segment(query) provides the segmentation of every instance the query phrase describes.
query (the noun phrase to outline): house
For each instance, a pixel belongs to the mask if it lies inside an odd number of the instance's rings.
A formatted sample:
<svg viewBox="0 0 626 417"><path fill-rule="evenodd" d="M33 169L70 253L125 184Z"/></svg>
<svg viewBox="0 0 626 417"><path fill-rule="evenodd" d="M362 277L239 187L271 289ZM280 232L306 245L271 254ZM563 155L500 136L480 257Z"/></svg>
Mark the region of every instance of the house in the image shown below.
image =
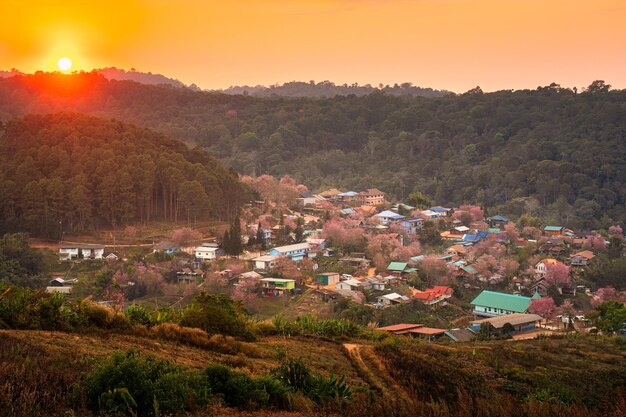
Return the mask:
<svg viewBox="0 0 626 417"><path fill-rule="evenodd" d="M383 308L394 305L407 303L411 300L407 297L396 293L391 293L381 296L377 297L377 300L375 306L378 308Z"/></svg>
<svg viewBox="0 0 626 417"><path fill-rule="evenodd" d="M46 293L54 293L71 294L72 290L72 285L77 281L76 279L66 280L60 277L58 277L51 280L46 288Z"/></svg>
<svg viewBox="0 0 626 417"><path fill-rule="evenodd" d="M369 268L370 265L372 261L363 257L344 257L339 259L339 262L356 268Z"/></svg>
<svg viewBox="0 0 626 417"><path fill-rule="evenodd" d="M189 268L184 268L176 273L178 283L183 283L187 284L191 283L196 282L198 278L204 275L203 271L199 269L192 270Z"/></svg>
<svg viewBox="0 0 626 417"><path fill-rule="evenodd" d="M407 268L408 264L409 263L403 262L390 262L387 268L387 272L394 273L398 274L416 272L416 268Z"/></svg>
<svg viewBox="0 0 626 417"><path fill-rule="evenodd" d="M387 332L395 335L399 335L406 334L410 330L419 328L424 327L423 324L398 324L382 327L376 328L376 330Z"/></svg>
<svg viewBox="0 0 626 417"><path fill-rule="evenodd" d="M462 245L456 244L446 249L445 253L454 255L455 256L464 257L467 252L467 248Z"/></svg>
<svg viewBox="0 0 626 417"><path fill-rule="evenodd" d="M105 257L106 260L110 262L114 262L119 260L119 256L116 254L112 252L109 252Z"/></svg>
<svg viewBox="0 0 626 417"><path fill-rule="evenodd" d="M459 263L459 268L458 272L459 276L461 276L469 278L476 278L480 277L478 272L473 266L469 265L464 265L462 264L466 261L458 261ZM456 262L455 265L456 267Z"/></svg>
<svg viewBox="0 0 626 417"><path fill-rule="evenodd" d="M365 283L356 279L352 278L344 281L341 281L335 284L335 288L339 290L357 291L358 290L366 289L372 285L368 283L366 285Z"/></svg>
<svg viewBox="0 0 626 417"><path fill-rule="evenodd" d="M493 317L477 320L471 322L470 329L475 332L480 331L481 326L487 323L495 330L495 332L503 335L508 334L534 330L543 319L542 317L536 314L513 313L513 314L502 315L497 317Z"/></svg>
<svg viewBox="0 0 626 417"><path fill-rule="evenodd" d="M336 198L339 198L342 202L347 203L352 203L357 201L359 193L352 191L348 191L346 192L337 194Z"/></svg>
<svg viewBox="0 0 626 417"><path fill-rule="evenodd" d="M301 260L306 257L307 257L310 249L310 243L299 243L295 244L277 247L270 249L269 255L276 256L285 256L296 262Z"/></svg>
<svg viewBox="0 0 626 417"><path fill-rule="evenodd" d="M334 201L338 199L338 195L342 193L341 191L335 188L333 188L318 194L322 197L327 200Z"/></svg>
<svg viewBox="0 0 626 417"><path fill-rule="evenodd" d="M548 267L549 265L553 265L559 262L555 259L551 258L547 258L542 260L535 265L535 274L542 277L547 273Z"/></svg>
<svg viewBox="0 0 626 417"><path fill-rule="evenodd" d="M386 210L382 212L377 214L375 216L381 220L381 224L386 225L386 226L391 224L398 223L406 218L404 216L389 210Z"/></svg>
<svg viewBox="0 0 626 417"><path fill-rule="evenodd" d="M583 251L570 255L570 264L573 266L586 266L590 265L592 260L595 256L594 253L588 250Z"/></svg>
<svg viewBox="0 0 626 417"><path fill-rule="evenodd" d="M451 329L446 332L445 336L449 337L453 342L462 342L471 341L475 337L475 333L469 329L465 328L454 328L456 329Z"/></svg>
<svg viewBox="0 0 626 417"><path fill-rule="evenodd" d="M252 259L253 264L253 268L259 270L270 270L274 268L279 257L270 255L264 255Z"/></svg>
<svg viewBox="0 0 626 417"><path fill-rule="evenodd" d="M376 330L383 331L396 335L402 335L416 337L428 340L430 341L435 340L442 336L446 333L446 329L438 329L426 327L421 324L398 324L389 326L377 328Z"/></svg>
<svg viewBox="0 0 626 417"><path fill-rule="evenodd" d="M549 226L545 226L543 230L545 235L557 236L561 236L565 234L565 228L561 226L555 226L547 225Z"/></svg>
<svg viewBox="0 0 626 417"><path fill-rule="evenodd" d="M429 210L432 212L437 213L439 217L447 217L450 213L451 209L450 208L446 208L439 206L434 206L436 207L431 207Z"/></svg>
<svg viewBox="0 0 626 417"><path fill-rule="evenodd" d="M276 278L261 278L260 281L262 288L263 292L267 295L273 295L277 296L283 294L287 292L291 292L295 287L295 280L290 279Z"/></svg>
<svg viewBox="0 0 626 417"><path fill-rule="evenodd" d="M489 217L486 219L488 223L492 226L502 226L509 222L509 218L499 215L496 215Z"/></svg>
<svg viewBox="0 0 626 417"><path fill-rule="evenodd" d="M360 192L357 197L358 202L363 205L368 205L375 206L380 205L385 203L385 193L375 188L371 188Z"/></svg>
<svg viewBox="0 0 626 417"><path fill-rule="evenodd" d="M446 217L446 216L439 212L437 212L430 210L422 210L420 214L428 219L436 219L444 217Z"/></svg>
<svg viewBox="0 0 626 417"><path fill-rule="evenodd" d="M315 276L315 280L318 284L326 286L330 285L334 285L338 283L340 280L340 275L339 273L331 272L325 272L327 273L322 273L318 274Z"/></svg>
<svg viewBox="0 0 626 417"><path fill-rule="evenodd" d="M445 305L448 303L444 300L451 298L453 294L453 290L451 287L443 286L434 286L423 291L415 290L413 292L413 297L418 300L422 301L425 305L436 305L438 304Z"/></svg>
<svg viewBox="0 0 626 417"><path fill-rule="evenodd" d="M342 216L350 216L356 213L356 211L352 208L344 208L339 211Z"/></svg>
<svg viewBox="0 0 626 417"><path fill-rule="evenodd" d="M318 238L307 238L306 237L305 242L309 244L311 250L317 250L322 251L326 249L326 239Z"/></svg>
<svg viewBox="0 0 626 417"><path fill-rule="evenodd" d="M408 234L416 234L417 232L423 228L423 221L425 221L421 218L406 218L400 221L400 225L406 230Z"/></svg>
<svg viewBox="0 0 626 417"><path fill-rule="evenodd" d="M297 199L299 207L303 207L311 205L315 205L318 201L318 199L312 193L308 192L304 192L300 193Z"/></svg>
<svg viewBox="0 0 626 417"><path fill-rule="evenodd" d="M177 244L172 242L166 241L161 241L153 246L153 253L159 253L172 254L181 250L181 246Z"/></svg>
<svg viewBox="0 0 626 417"><path fill-rule="evenodd" d="M103 259L104 251L105 247L101 245L93 244L75 244L71 245L63 245L59 247L59 260L64 260L85 259L94 260Z"/></svg>
<svg viewBox="0 0 626 417"><path fill-rule="evenodd" d="M462 225L460 226L454 227L452 231L453 234L463 235L470 231L470 228L466 226Z"/></svg>
<svg viewBox="0 0 626 417"><path fill-rule="evenodd" d="M257 284L255 283L259 283L260 279L264 277L260 274L254 271L248 271L250 272L241 273L238 277L237 285L241 285L242 284L251 282Z"/></svg>
<svg viewBox="0 0 626 417"><path fill-rule="evenodd" d="M477 318L492 317L517 313L526 313L532 299L541 298L537 293L532 298L516 295L483 290L471 303L473 309L473 313Z"/></svg>
<svg viewBox="0 0 626 417"><path fill-rule="evenodd" d="M446 329L433 328L422 326L414 329L410 329L406 334L411 336L429 341L435 341L440 339L447 331Z"/></svg>
<svg viewBox="0 0 626 417"><path fill-rule="evenodd" d="M217 247L199 246L194 249L194 253L195 259L199 262L212 260L216 258L216 253L218 249Z"/></svg>

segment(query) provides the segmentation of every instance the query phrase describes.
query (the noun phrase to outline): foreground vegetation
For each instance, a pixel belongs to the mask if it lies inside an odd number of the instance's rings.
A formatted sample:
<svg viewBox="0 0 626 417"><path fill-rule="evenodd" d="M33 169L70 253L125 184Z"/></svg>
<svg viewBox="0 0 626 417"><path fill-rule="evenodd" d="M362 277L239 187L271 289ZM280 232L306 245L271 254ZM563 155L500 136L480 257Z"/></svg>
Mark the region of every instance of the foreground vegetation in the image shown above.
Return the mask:
<svg viewBox="0 0 626 417"><path fill-rule="evenodd" d="M621 416L626 410L626 344L622 338L574 335L526 341L473 342L455 345L439 345L372 332L344 320L320 320L304 316L292 322L282 319L263 322L252 321L240 304L227 297L201 294L186 309L150 311L135 305L122 312L87 301L66 301L62 296L14 286L0 289L0 328L0 358L0 414L16 416L61 415L70 410L76 415L154 415L187 414L195 415L256 412L261 413L295 412L299 415L394 416Z"/></svg>

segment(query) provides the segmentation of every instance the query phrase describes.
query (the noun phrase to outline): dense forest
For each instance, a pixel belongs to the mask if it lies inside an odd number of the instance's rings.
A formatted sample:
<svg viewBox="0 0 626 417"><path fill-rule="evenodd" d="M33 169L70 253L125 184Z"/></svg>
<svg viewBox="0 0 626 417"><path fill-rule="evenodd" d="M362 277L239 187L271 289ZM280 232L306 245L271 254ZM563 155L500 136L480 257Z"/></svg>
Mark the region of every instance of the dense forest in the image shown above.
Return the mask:
<svg viewBox="0 0 626 417"><path fill-rule="evenodd" d="M392 198L404 199L414 190L426 194L438 204L453 205L464 203L480 204L490 212L495 211L515 216L525 211L574 228L598 228L626 220L626 90L610 91L609 86L598 80L581 93L554 84L534 90L504 91L485 94L478 88L463 94L432 98L391 95L378 91L361 97L354 95L325 98L268 98L200 92L164 86L149 86L127 81L108 81L97 74L78 74L71 76L39 73L33 76L19 76L0 80L0 121L22 114L71 110L118 118L202 146L243 175L289 174L315 191L332 186L347 189L381 188Z"/></svg>
<svg viewBox="0 0 626 417"><path fill-rule="evenodd" d="M114 226L157 219L175 220L187 216L229 219L250 196L249 191L238 179L237 174L227 169L201 148L190 149L184 144L148 130L112 120L105 120L85 115L63 113L48 115L32 115L10 121L4 127L0 142L0 226L3 232L17 230L57 238L65 231L81 230L98 226Z"/></svg>

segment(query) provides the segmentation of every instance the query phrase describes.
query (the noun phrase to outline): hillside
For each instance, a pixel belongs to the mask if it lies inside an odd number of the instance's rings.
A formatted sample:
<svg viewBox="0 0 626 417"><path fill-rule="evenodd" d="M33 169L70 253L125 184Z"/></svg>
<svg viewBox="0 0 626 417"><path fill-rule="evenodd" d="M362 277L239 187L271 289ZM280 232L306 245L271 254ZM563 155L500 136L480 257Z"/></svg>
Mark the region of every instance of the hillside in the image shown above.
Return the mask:
<svg viewBox="0 0 626 417"><path fill-rule="evenodd" d="M85 230L100 226L113 226L162 219L172 221L188 217L229 219L248 198L247 188L240 183L238 177L200 148L190 149L184 144L151 131L117 121L76 114L63 113L41 116L29 116L7 122L0 140L0 228L4 231L14 230L31 232L37 235L59 238L65 232Z"/></svg>
<svg viewBox="0 0 626 417"><path fill-rule="evenodd" d="M88 335L45 331L0 331L0 415L16 416L65 415L72 409L72 415L94 415L85 408L83 385L76 384L115 350L141 349L140 359L153 355L197 372L212 364L221 364L249 375L267 374L290 358L299 358L301 363L324 375L344 375L354 397L338 409L327 408L324 415L365 416L503 416L621 416L626 410L624 395L626 352L623 343L608 339L584 337L567 337L515 342L470 343L452 346L439 346L417 341L388 339L378 343L357 340L345 345L313 337L264 337L253 343L245 343L238 353L224 351L224 345L200 347L132 333L96 332ZM213 415L255 415L308 416L319 415L323 408L312 409L301 399L286 410L212 407ZM182 376L170 382L178 385L171 395L175 396L186 381ZM205 415L197 403L188 415ZM151 410L140 410L139 415L146 415Z"/></svg>
<svg viewBox="0 0 626 417"><path fill-rule="evenodd" d="M590 229L624 221L626 217L626 140L626 90L610 91L604 82L594 82L585 93L577 93L554 84L534 90L507 91L485 94L479 89L463 94L434 98L398 96L377 92L359 97L355 95L316 99L309 98L257 97L200 92L161 86L151 86L125 81L109 81L96 74L78 74L73 76L38 74L33 76L18 76L0 80L0 120L6 120L21 114L69 110L113 117L158 131L203 146L241 174L258 175L265 173L279 176L287 173L314 190L332 187L358 190L375 186L386 192L389 198L404 198L413 191L422 192L441 204L454 206L463 203L473 203L514 216L529 212L573 228Z"/></svg>
<svg viewBox="0 0 626 417"><path fill-rule="evenodd" d="M161 74L154 74L150 72L143 72L132 69L128 71L112 67L94 70L94 71L109 80L129 80L148 85L168 85L174 87L181 88L188 87L179 80L167 77ZM196 86L194 89L199 90Z"/></svg>

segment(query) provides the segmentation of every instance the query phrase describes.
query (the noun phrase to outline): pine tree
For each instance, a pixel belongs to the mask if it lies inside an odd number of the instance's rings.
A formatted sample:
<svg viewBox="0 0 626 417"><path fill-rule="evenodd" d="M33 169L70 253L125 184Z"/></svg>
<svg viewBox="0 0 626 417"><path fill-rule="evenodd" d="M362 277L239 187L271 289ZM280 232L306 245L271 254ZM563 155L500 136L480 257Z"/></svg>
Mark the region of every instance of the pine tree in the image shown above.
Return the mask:
<svg viewBox="0 0 626 417"><path fill-rule="evenodd" d="M223 249L226 254L232 254L232 247L230 235L228 229L224 234L222 246Z"/></svg>
<svg viewBox="0 0 626 417"><path fill-rule="evenodd" d="M259 221L256 234L256 243L261 245L261 247L264 251L265 242L263 230L261 223Z"/></svg>
<svg viewBox="0 0 626 417"><path fill-rule="evenodd" d="M243 249L241 241L241 229L239 216L236 216L231 225L230 234L231 245L232 255L238 255L242 253Z"/></svg>
<svg viewBox="0 0 626 417"><path fill-rule="evenodd" d="M302 217L298 217L297 220L297 226L295 230L295 242L298 243L302 242L303 238L304 231L303 226L303 221Z"/></svg>

